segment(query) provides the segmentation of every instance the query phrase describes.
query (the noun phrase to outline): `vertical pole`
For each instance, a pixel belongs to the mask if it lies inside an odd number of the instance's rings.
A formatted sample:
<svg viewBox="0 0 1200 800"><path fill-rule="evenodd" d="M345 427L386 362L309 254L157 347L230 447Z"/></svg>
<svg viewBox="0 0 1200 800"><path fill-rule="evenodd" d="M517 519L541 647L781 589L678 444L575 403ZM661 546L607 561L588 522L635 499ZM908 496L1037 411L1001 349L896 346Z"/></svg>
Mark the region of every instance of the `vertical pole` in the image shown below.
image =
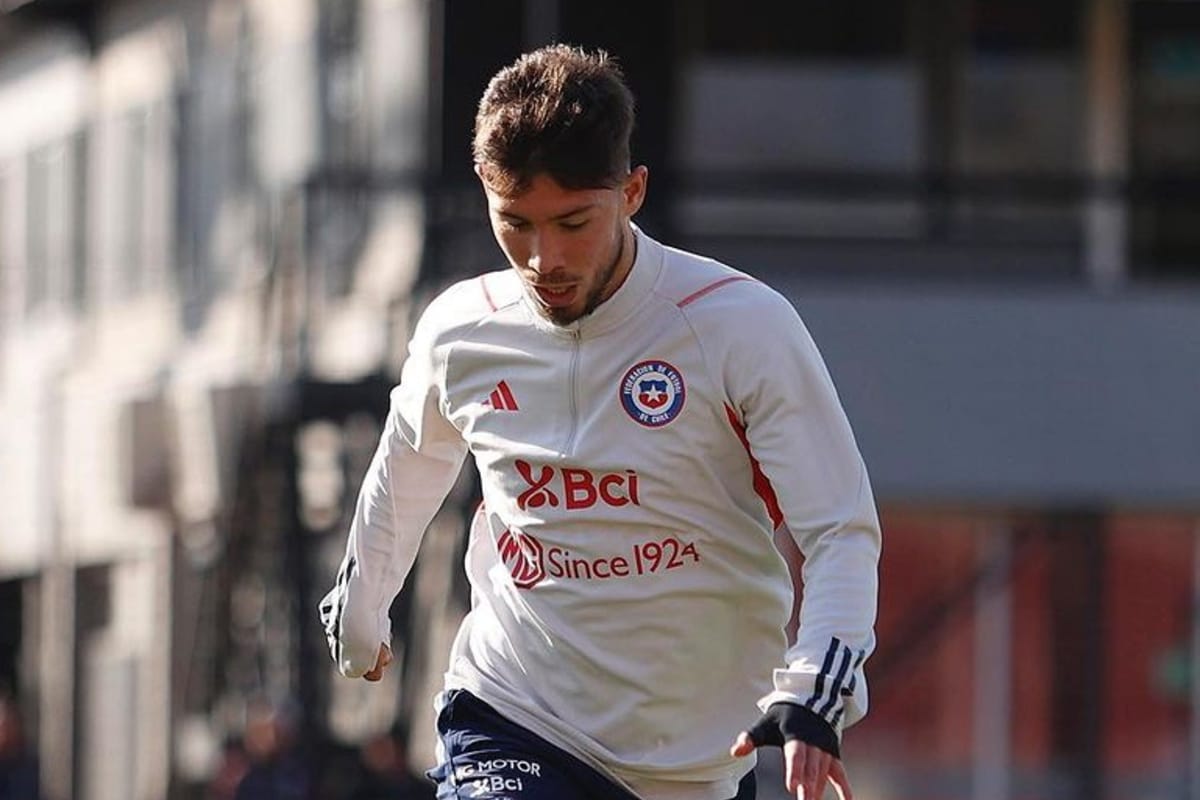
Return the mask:
<svg viewBox="0 0 1200 800"><path fill-rule="evenodd" d="M1051 518L1051 537L1052 549L1049 587L1053 637L1051 675L1053 690L1052 713L1052 744L1054 757L1067 770L1072 789L1062 797L1090 800L1104 796L1105 782L1104 742L1106 667L1106 641L1104 628L1106 536L1103 515L1087 511L1061 513Z"/></svg>
<svg viewBox="0 0 1200 800"><path fill-rule="evenodd" d="M1197 668L1200 663L1200 520L1197 520L1193 538L1193 564L1191 618L1191 670L1190 687L1191 715L1189 729L1189 783L1187 796L1192 800L1200 800L1200 680L1197 675Z"/></svg>
<svg viewBox="0 0 1200 800"><path fill-rule="evenodd" d="M47 800L63 800L75 796L74 724L75 720L75 590L74 569L60 552L55 551L43 573L39 627L40 655L40 689L38 742L43 793Z"/></svg>
<svg viewBox="0 0 1200 800"><path fill-rule="evenodd" d="M63 500L56 488L63 473L61 435L64 423L63 400L57 389L62 376L55 375L53 386L45 389L41 411L35 417L42 450L37 468L41 476L42 490L38 495L39 513L46 514L45 529L49 538L43 575L38 627L40 688L38 743L43 794L47 800L65 800L77 796L79 765L76 743L78 680L76 570L73 561L73 541L63 524L60 504Z"/></svg>
<svg viewBox="0 0 1200 800"><path fill-rule="evenodd" d="M969 65L971 12L970 4L953 0L931 0L909 4L910 37L916 51L923 89L924 184L922 195L916 199L923 204L926 214L926 235L930 241L944 240L949 233L953 207L952 186L954 174L958 168L957 155L961 85Z"/></svg>
<svg viewBox="0 0 1200 800"><path fill-rule="evenodd" d="M972 800L1006 800L1011 796L1010 775L1011 758L1012 610L1011 570L1012 566L1012 530L1007 523L998 522L988 525L982 533L986 540L979 550L980 564L995 570L995 580L978 581L975 593L975 623L973 722L973 779Z"/></svg>
<svg viewBox="0 0 1200 800"><path fill-rule="evenodd" d="M1084 205L1084 268L1092 285L1100 289L1112 289L1124 282L1128 275L1129 214L1126 197L1117 189L1128 173L1128 94L1129 72L1127 3L1123 0L1090 0L1085 9L1085 63L1087 87L1086 137L1089 186Z"/></svg>

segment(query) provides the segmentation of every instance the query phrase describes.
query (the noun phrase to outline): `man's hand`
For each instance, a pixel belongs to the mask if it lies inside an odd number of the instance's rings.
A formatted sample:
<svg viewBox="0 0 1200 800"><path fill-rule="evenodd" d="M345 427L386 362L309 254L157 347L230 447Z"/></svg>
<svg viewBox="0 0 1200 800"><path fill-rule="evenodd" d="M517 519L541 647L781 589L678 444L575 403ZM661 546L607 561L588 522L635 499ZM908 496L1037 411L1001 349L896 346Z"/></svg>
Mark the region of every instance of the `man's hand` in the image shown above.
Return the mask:
<svg viewBox="0 0 1200 800"><path fill-rule="evenodd" d="M767 713L749 730L741 732L730 749L731 756L739 757L746 756L759 746L782 746L785 763L785 780L787 791L804 800L820 800L827 781L833 784L838 796L844 800L853 800L850 784L840 759L821 747L804 742L794 731L796 714L812 715L809 710L789 703L779 703L771 706Z"/></svg>
<svg viewBox="0 0 1200 800"><path fill-rule="evenodd" d="M381 679L387 667L392 661L392 655L389 647L385 644L381 643L375 666L369 671L363 675L364 679L371 682L376 682Z"/></svg>

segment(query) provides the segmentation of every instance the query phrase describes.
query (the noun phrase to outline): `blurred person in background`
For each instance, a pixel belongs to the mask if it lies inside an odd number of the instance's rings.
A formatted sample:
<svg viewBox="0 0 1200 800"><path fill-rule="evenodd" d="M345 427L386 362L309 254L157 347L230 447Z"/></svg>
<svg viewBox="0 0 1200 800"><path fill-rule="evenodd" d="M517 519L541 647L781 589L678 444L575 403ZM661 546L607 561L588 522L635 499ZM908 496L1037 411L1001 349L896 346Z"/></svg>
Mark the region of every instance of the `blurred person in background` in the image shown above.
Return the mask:
<svg viewBox="0 0 1200 800"><path fill-rule="evenodd" d="M362 486L342 567L320 610L337 667L346 676L378 680L391 660L388 609L414 562L421 537L471 451L481 475L484 501L473 520L466 562L474 601L453 646L439 707L440 763L432 772L442 797L544 800L641 797L650 800L748 800L754 796L754 751L762 745L783 746L788 790L812 800L831 782L848 798L852 793L840 758L841 733L868 709L863 662L873 648L880 532L867 473L822 358L790 303L763 283L722 264L659 244L631 222L645 198L648 169L630 164L633 99L617 66L607 55L556 44L526 55L493 77L478 108L474 142L475 168L486 196L493 231L512 268L457 283L431 302L416 327L378 450ZM772 536L785 523L805 557L805 589L796 643L784 639L794 588Z"/></svg>
<svg viewBox="0 0 1200 800"><path fill-rule="evenodd" d="M362 747L359 753L359 768L354 789L349 795L349 800L433 800L435 793L433 785L427 780L417 775L410 769L405 746L405 731L400 727L394 727L388 731L371 738Z"/></svg>
<svg viewBox="0 0 1200 800"><path fill-rule="evenodd" d="M240 738L233 737L225 740L222 745L220 761L206 788L205 800L235 800L238 787L249 768L249 760Z"/></svg>
<svg viewBox="0 0 1200 800"><path fill-rule="evenodd" d="M39 766L35 755L28 749L22 720L15 702L0 691L0 800L37 800L39 796Z"/></svg>
<svg viewBox="0 0 1200 800"><path fill-rule="evenodd" d="M255 702L248 712L243 744L248 763L244 773L237 783L235 800L304 800L308 798L312 779L309 763L297 745L295 715L288 706L264 702Z"/></svg>

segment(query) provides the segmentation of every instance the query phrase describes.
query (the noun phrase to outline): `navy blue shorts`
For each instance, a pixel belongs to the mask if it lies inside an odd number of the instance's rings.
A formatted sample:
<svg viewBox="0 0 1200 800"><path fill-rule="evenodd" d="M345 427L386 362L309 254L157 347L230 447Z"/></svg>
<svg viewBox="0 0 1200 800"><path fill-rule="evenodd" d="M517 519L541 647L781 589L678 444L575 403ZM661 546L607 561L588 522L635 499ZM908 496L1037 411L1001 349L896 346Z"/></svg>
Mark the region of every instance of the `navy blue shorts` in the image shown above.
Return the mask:
<svg viewBox="0 0 1200 800"><path fill-rule="evenodd" d="M428 776L437 783L437 800L639 800L633 794L590 766L533 733L503 717L491 707L466 691L454 690L447 693L446 702L437 719L437 729L446 753L446 761L428 772ZM742 780L735 800L755 800L755 779L752 771Z"/></svg>

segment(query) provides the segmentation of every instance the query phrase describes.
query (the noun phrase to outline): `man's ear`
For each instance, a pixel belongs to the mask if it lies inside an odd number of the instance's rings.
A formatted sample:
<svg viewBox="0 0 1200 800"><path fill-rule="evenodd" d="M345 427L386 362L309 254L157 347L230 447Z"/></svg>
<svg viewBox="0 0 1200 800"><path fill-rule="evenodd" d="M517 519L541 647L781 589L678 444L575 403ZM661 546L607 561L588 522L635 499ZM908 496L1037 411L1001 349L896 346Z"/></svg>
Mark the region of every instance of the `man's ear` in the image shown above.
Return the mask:
<svg viewBox="0 0 1200 800"><path fill-rule="evenodd" d="M623 210L626 216L633 217L643 204L646 194L648 178L648 168L643 165L638 165L632 169L622 188Z"/></svg>

